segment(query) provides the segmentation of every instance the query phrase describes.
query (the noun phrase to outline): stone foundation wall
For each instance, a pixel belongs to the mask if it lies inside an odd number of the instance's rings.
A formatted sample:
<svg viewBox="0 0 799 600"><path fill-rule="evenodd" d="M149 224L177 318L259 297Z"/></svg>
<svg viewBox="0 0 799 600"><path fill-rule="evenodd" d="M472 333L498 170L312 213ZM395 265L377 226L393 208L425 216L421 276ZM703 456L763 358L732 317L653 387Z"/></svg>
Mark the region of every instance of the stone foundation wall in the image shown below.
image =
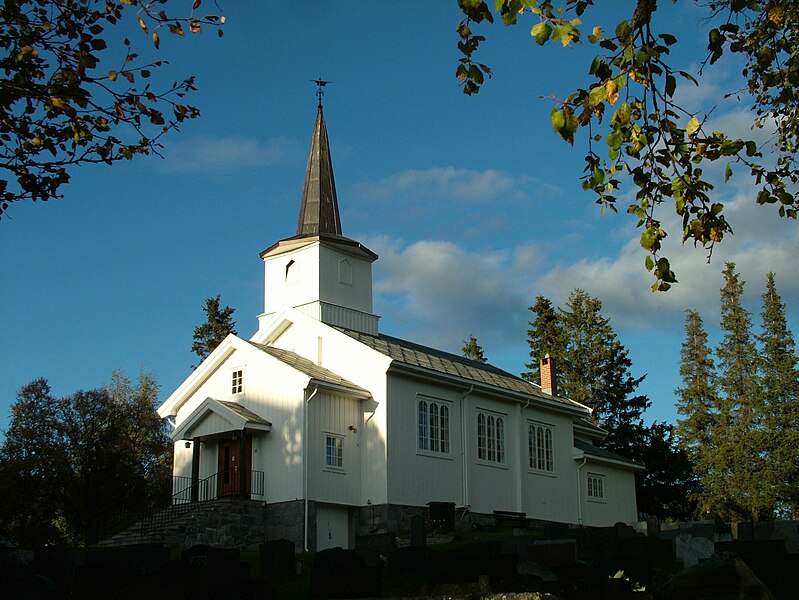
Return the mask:
<svg viewBox="0 0 799 600"><path fill-rule="evenodd" d="M265 523L265 512L266 506L263 502L237 499L221 499L205 506L195 515L185 521L177 528L164 531L163 540L164 545L185 549L197 545L208 545L220 548L238 548L255 549L268 538Z"/></svg>

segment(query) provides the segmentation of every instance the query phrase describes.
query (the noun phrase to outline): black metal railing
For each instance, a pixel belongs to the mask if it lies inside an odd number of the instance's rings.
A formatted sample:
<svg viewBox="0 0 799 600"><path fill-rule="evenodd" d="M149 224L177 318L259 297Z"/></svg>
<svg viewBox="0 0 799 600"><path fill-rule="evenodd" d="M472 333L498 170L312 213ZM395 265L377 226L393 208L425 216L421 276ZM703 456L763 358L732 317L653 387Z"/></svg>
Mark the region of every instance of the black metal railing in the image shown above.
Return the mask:
<svg viewBox="0 0 799 600"><path fill-rule="evenodd" d="M221 478L218 472L195 483L191 483L191 477L173 476L173 493L171 505L162 510L143 519L141 523L141 535L144 536L155 529L168 523L183 515L193 512L198 512L203 503L222 497L231 497L242 496L250 498L264 495L264 487L265 475L263 471L250 470L246 479L248 486L245 494L241 494L240 478L230 473L223 473Z"/></svg>

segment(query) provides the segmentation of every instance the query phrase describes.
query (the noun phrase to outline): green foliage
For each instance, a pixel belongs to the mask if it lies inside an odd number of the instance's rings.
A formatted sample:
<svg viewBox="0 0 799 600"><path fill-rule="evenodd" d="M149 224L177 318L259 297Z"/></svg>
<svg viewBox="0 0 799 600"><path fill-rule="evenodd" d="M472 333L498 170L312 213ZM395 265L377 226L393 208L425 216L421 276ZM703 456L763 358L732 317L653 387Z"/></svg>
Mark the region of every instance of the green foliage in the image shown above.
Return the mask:
<svg viewBox="0 0 799 600"><path fill-rule="evenodd" d="M764 484L768 476L769 464L764 452L764 433L763 426L764 406L762 393L757 373L757 350L751 331L751 314L741 305L744 283L736 272L734 263L728 262L723 272L725 283L721 290L721 326L725 336L716 349L720 374L718 378L720 398L717 417L718 423L713 432L715 438L721 442L714 470L710 473L713 489L718 491L717 500L723 503L720 509L737 518L757 518L771 513L774 501L772 487Z"/></svg>
<svg viewBox="0 0 799 600"><path fill-rule="evenodd" d="M114 372L110 386L88 391L80 391L61 399L54 398L46 381L41 378L22 388L12 409L11 424L0 452L0 496L11 500L0 504L0 527L2 535L29 547L62 543L80 545L92 543L115 528L129 523L145 512L168 503L171 468L171 444L164 421L154 412L159 388L151 374L142 371L135 386L122 372Z"/></svg>
<svg viewBox="0 0 799 600"><path fill-rule="evenodd" d="M478 344L477 340L473 334L470 334L469 340L465 340L462 348L463 356L477 362L483 363L487 362L482 347Z"/></svg>
<svg viewBox="0 0 799 600"><path fill-rule="evenodd" d="M602 446L624 457L645 464L648 471L636 475L636 490L639 510L665 518L680 519L689 517L696 511L692 498L697 484L686 454L676 445L671 426L659 422L645 427L642 416L650 404L648 397L634 394L643 377L635 378L630 374L632 364L608 319L601 314L602 302L577 288L569 297L564 308L556 310L547 298L539 295L530 310L536 315L529 323L528 338L531 360L522 376L532 381L540 381L539 359L549 353L556 370L558 394L592 408L591 421L609 432Z"/></svg>
<svg viewBox="0 0 799 600"><path fill-rule="evenodd" d="M630 373L631 363L626 348L622 345L608 319L601 314L602 302L579 289L572 292L559 316L565 342L557 386L565 396L590 407L593 411L592 417L595 423L610 432L604 443L607 448L625 455L631 439L636 433L644 412L650 403L646 396L635 395L635 391L644 377L634 378Z"/></svg>
<svg viewBox="0 0 799 600"><path fill-rule="evenodd" d="M580 126L588 130L582 189L593 193L598 204L615 212L623 177L634 182L634 200L626 209L642 231L640 243L646 253L645 268L654 275L653 290L667 291L677 280L666 256L661 256L662 241L668 235L657 215L657 209L668 201L682 220L681 239L711 250L732 229L725 216L723 204L712 200L712 186L704 168L717 162L725 166L725 181L733 176L732 163L744 165L758 186L757 203L778 205L778 215L796 219L799 202L796 191L799 175L795 156L799 138L799 42L799 1L777 0L768 3L716 0L707 3L709 23L722 23L717 27L708 24L708 53L698 75L727 51L743 59L744 92L752 100L753 128L776 126L773 165L761 164L763 149L755 141L732 138L720 131L709 131L706 126L707 115L697 115L674 101L679 82L700 85L692 74L676 69L668 62L671 49L678 41L674 34L656 31L652 19L657 10L656 0L638 0L629 3L630 17L618 23L613 33L596 26L584 37L582 19L603 3L592 0L496 0L496 9L505 25L515 25L525 16L535 21L530 32L537 45L558 42L565 48L586 40L599 47L588 69L589 82L557 102L551 113L552 129L571 145ZM473 25L494 20L486 3L475 0L458 0L464 18L458 26L460 63L456 73L466 94L477 94L490 68L472 60L484 36L472 32Z"/></svg>
<svg viewBox="0 0 799 600"><path fill-rule="evenodd" d="M696 517L697 509L697 498L700 487L699 481L692 468L692 464L687 454L679 445L675 436L673 425L656 422L648 427L641 427L636 435L632 436L632 446L627 453L646 466L645 473L636 473L636 497L638 510L647 514L670 520L690 520Z"/></svg>
<svg viewBox="0 0 799 600"><path fill-rule="evenodd" d="M678 395L677 412L681 415L676 431L680 441L680 446L686 453L696 474L709 496L702 501L702 508L707 511L713 503L708 498L713 496L710 477L718 439L714 434L715 412L719 402L714 363L701 317L696 311L686 310L685 339L682 345L680 370L683 386L674 391Z"/></svg>
<svg viewBox="0 0 799 600"><path fill-rule="evenodd" d="M540 369L540 360L548 354L558 369L562 359L562 353L565 346L564 333L560 325L558 316L550 300L538 295L535 304L528 309L535 314L535 318L528 322L529 328L527 332L531 361L526 365L527 371L520 376L534 382L540 382L541 378Z"/></svg>
<svg viewBox="0 0 799 600"><path fill-rule="evenodd" d="M776 289L774 273L768 273L766 289L763 295L762 320L762 332L757 338L760 344L759 363L762 391L765 403L765 414L763 418L763 427L766 432L766 450L769 456L770 470L774 471L774 479L778 497L776 511L782 516L796 518L799 513L799 418L799 370L794 337L787 325L785 307Z"/></svg>
<svg viewBox="0 0 799 600"><path fill-rule="evenodd" d="M60 422L62 402L53 397L48 382L43 379L36 379L21 388L11 409L10 423L0 453L0 517L1 535L17 541L25 547L36 547L63 542L63 536L56 525L61 513L59 508L66 492L62 476L66 469L66 444Z"/></svg>
<svg viewBox="0 0 799 600"><path fill-rule="evenodd" d="M215 297L206 299L204 310L206 314L206 322L194 329L194 342L191 350L203 360L230 334L236 334L235 323L232 316L236 309L226 306L220 310L221 294Z"/></svg>
<svg viewBox="0 0 799 600"><path fill-rule="evenodd" d="M167 0L7 0L0 9L0 168L0 216L6 211L11 203L24 200L47 201L61 196L61 187L69 181L71 170L78 165L90 163L111 163L143 154L158 153L161 137L185 120L199 117L199 109L183 103L184 94L195 89L193 76L159 90L147 82L154 71L166 65L166 61L141 62L129 39L124 39L119 60L104 56L115 28L126 15L136 16L139 26L158 49L159 31L166 29L175 35L184 35L184 25L192 32L199 32L205 25L219 27L225 19L214 15L194 16L202 0L194 0L190 16L179 18L167 15L163 8Z"/></svg>
<svg viewBox="0 0 799 600"><path fill-rule="evenodd" d="M683 447L689 455L702 485L700 501L702 510L714 512L727 519L761 519L787 515L797 507L799 474L796 458L799 454L799 375L793 335L787 327L785 308L777 292L773 274L768 274L766 291L763 295L762 330L756 339L760 345L758 349L751 332L751 316L741 305L744 283L736 272L734 263L727 263L724 271L725 285L721 290L722 328L724 336L715 353L719 361L716 369L700 317L695 311L687 311L686 338L683 344L680 371L684 387L675 390L679 397L678 410L682 417L677 430Z"/></svg>

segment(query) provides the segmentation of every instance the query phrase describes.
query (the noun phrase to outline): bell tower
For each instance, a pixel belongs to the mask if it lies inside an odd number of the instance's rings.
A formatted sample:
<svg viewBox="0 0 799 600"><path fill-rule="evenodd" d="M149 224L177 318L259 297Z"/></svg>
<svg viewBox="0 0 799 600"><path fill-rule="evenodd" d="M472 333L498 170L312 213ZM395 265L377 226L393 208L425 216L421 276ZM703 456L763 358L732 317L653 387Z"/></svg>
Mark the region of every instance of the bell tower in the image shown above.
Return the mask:
<svg viewBox="0 0 799 600"><path fill-rule="evenodd" d="M328 137L322 105L323 87L327 82L317 80L318 110L312 136L301 200L296 235L278 242L260 254L265 266L265 293L264 312L258 319L264 324L278 311L291 307L325 323L377 336L379 317L372 313L372 263L379 257L360 243L342 235L342 231Z"/></svg>

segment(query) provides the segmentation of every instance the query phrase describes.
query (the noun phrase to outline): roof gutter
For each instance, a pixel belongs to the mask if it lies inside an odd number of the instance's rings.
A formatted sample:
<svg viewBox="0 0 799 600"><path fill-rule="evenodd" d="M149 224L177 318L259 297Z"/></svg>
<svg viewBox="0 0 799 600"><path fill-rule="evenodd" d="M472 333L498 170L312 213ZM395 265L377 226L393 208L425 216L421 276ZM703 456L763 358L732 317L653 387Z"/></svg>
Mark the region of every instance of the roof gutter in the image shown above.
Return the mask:
<svg viewBox="0 0 799 600"><path fill-rule="evenodd" d="M531 397L555 411L584 416L586 413L590 413L590 409L584 405L571 401L567 404L532 394L528 394L479 382L472 380L454 376L436 371L431 371L427 369L392 360L389 370L405 371L432 380L438 380L445 379L461 389L467 386L472 386L495 396L512 396L519 402L529 402Z"/></svg>

